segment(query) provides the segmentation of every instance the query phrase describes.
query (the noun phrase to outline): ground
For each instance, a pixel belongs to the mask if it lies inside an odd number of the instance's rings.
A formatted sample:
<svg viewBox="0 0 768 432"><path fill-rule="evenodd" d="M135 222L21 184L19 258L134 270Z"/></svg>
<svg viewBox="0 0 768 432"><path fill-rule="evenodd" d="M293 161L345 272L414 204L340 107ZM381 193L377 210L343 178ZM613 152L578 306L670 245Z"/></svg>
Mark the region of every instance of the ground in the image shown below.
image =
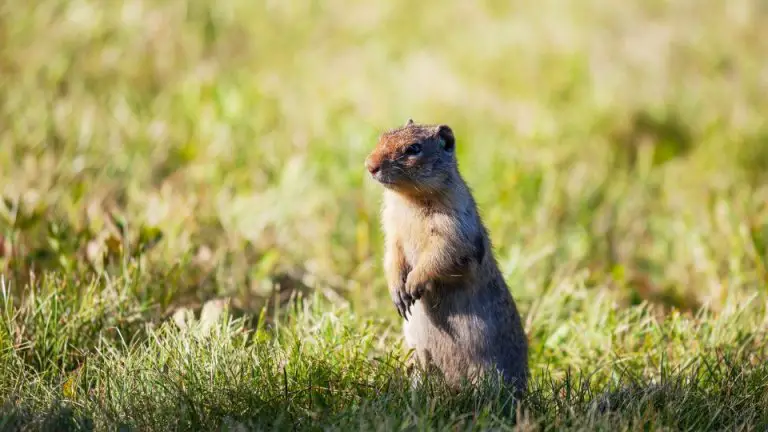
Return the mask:
<svg viewBox="0 0 768 432"><path fill-rule="evenodd" d="M768 10L760 0L666 1L411 2L145 1L45 0L0 4L0 429L57 430L437 429L606 430L765 430L768 425L768 122ZM363 162L379 133L408 120L451 125L457 137L457 157L492 237L495 255L522 313L530 344L531 388L525 399L515 404L506 392L484 387L452 394L432 379L412 388L405 372L400 322L387 294L381 265L382 239L378 220L381 189L365 175Z"/></svg>

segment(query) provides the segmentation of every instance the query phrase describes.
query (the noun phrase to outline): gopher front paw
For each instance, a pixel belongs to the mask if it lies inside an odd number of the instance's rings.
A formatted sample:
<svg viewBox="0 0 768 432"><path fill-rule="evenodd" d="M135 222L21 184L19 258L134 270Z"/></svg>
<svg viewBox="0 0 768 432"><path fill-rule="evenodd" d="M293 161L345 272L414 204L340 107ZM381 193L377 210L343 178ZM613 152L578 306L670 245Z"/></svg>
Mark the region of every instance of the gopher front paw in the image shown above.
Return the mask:
<svg viewBox="0 0 768 432"><path fill-rule="evenodd" d="M432 286L432 282L430 280L419 277L419 275L413 272L408 275L405 286L405 290L407 294L414 302L422 297L426 291L430 290Z"/></svg>
<svg viewBox="0 0 768 432"><path fill-rule="evenodd" d="M392 300L397 310L399 315L406 320L408 319L407 314L410 310L411 305L416 301L408 293L405 288L405 284L402 284L401 286L391 292L392 296Z"/></svg>

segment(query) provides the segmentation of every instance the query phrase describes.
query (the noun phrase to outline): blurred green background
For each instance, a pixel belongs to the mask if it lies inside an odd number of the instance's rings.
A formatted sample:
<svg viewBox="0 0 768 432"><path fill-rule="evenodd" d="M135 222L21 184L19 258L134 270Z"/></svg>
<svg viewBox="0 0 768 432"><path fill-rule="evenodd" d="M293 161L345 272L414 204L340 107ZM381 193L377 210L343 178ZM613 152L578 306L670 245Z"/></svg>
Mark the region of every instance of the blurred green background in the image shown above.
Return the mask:
<svg viewBox="0 0 768 432"><path fill-rule="evenodd" d="M170 1L44 1L26 6L4 1L1 10L0 173L6 277L20 285L30 270L100 271L106 263L102 252L135 253L161 233L163 239L141 257L167 305L183 297L238 296L246 299L271 293L275 280L334 291L365 306L388 310L380 268L381 245L377 211L381 190L365 177L362 162L379 133L408 119L451 124L458 136L460 167L474 191L515 294L534 300L558 274L588 269L598 284L610 279L629 302L648 297L684 308L704 303L717 307L731 291L755 291L766 282L768 131L764 114L768 108L768 9L762 2L741 0L703 5L697 1L484 2L479 4L387 2L255 2L232 0L219 3ZM55 228L62 239L51 243L49 232Z"/></svg>
<svg viewBox="0 0 768 432"><path fill-rule="evenodd" d="M28 340L48 331L58 348L8 346L14 362L71 370L82 362L111 327L141 341L146 324L159 324L181 307L195 308L213 298L226 298L247 317L286 300L294 292L313 292L332 304L375 319L397 337L396 314L387 294L381 266L382 244L378 216L382 189L367 177L362 163L381 132L406 121L449 124L456 134L460 169L474 192L495 247L497 259L522 310L533 348L532 367L552 358L570 358L577 368L609 357L618 327L611 314L627 311L627 327L644 321L631 308L649 304L663 323L667 314L692 317L702 309L714 315L754 305L747 328L765 329L768 246L768 4L760 0L702 1L561 1L409 2L315 1L46 0L25 2L0 0L0 275L22 313L5 319L7 339ZM23 325L52 317L63 320L60 328ZM624 351L645 356L648 344L632 342ZM41 298L56 298L63 306L54 313L53 306L38 307Z"/></svg>

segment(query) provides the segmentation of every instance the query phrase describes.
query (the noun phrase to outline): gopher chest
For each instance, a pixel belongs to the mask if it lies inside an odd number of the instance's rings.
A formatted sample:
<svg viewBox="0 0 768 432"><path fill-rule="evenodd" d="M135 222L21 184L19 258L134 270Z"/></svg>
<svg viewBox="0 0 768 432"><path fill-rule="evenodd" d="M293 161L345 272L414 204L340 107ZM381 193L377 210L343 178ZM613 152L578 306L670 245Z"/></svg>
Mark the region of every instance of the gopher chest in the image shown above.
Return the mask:
<svg viewBox="0 0 768 432"><path fill-rule="evenodd" d="M431 237L435 234L435 228L432 220L417 210L405 207L400 207L397 211L393 211L391 216L386 219L389 226L386 227L389 232L396 233L402 248L403 254L409 266L411 267L415 266L423 252L430 244Z"/></svg>

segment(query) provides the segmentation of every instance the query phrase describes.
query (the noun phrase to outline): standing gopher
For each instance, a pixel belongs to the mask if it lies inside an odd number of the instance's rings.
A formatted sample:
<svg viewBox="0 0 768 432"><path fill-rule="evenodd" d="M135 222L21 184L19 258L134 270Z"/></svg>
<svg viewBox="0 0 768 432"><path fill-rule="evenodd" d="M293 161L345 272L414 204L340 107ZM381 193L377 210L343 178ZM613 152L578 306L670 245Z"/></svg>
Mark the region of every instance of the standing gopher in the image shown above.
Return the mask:
<svg viewBox="0 0 768 432"><path fill-rule="evenodd" d="M376 147L366 160L366 168L374 178L386 188L382 215L386 244L384 266L390 294L399 313L404 319L404 334L407 345L415 350L417 358L423 367L435 367L441 371L447 382L455 386L465 378L474 383L484 372L496 369L507 384L512 384L520 393L526 389L528 376L527 341L515 303L497 265L486 229L482 222L470 190L458 171L453 131L446 125L424 125L408 120L405 126L385 133L380 137Z"/></svg>

